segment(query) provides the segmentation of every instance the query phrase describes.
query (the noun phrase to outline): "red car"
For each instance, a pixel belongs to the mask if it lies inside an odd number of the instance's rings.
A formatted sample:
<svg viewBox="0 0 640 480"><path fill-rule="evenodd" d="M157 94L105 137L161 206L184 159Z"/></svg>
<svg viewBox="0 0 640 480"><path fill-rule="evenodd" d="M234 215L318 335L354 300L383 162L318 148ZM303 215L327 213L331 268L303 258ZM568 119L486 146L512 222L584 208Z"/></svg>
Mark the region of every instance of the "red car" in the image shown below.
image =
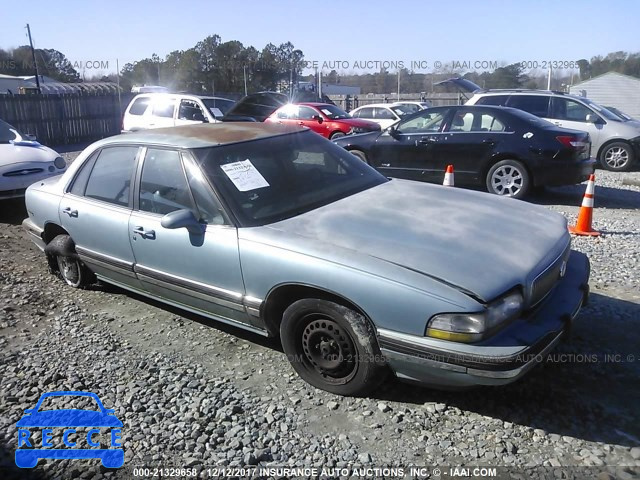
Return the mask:
<svg viewBox="0 0 640 480"><path fill-rule="evenodd" d="M380 126L376 123L370 121L353 118L347 113L335 105L323 103L298 103L296 104L288 104L281 107L268 117L265 121L275 123L305 126L326 138L333 139L351 134L375 131L380 131Z"/></svg>

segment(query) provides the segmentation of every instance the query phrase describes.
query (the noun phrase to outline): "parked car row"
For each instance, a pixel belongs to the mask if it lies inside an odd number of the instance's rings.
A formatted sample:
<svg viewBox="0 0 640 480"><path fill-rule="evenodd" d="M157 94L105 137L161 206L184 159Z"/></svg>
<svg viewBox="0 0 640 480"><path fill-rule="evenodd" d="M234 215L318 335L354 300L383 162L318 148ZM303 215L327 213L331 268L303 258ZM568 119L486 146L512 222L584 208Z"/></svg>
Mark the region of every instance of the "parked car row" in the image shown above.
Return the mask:
<svg viewBox="0 0 640 480"><path fill-rule="evenodd" d="M506 106L520 109L549 121L558 126L588 132L592 143L592 155L598 159L603 168L614 171L629 171L640 157L640 123L613 112L586 98L561 92L528 90L485 90L465 79L454 79L447 81L467 92L472 92L473 96L465 103L469 105L483 105Z"/></svg>
<svg viewBox="0 0 640 480"><path fill-rule="evenodd" d="M294 371L311 385L340 395L363 395L377 387L389 371L401 379L449 389L510 383L522 377L554 348L567 333L588 295L589 261L584 254L572 250L565 217L539 206L472 191L388 178L338 145L301 126L251 122L193 125L135 132L104 139L86 148L63 175L37 182L27 189L25 200L29 217L22 223L29 238L43 251L50 267L71 287L82 287L98 279L189 311L263 335L279 337ZM558 164L580 163L588 135L544 125L532 130L527 113L495 106L422 110L389 131L347 136L335 141L388 137L387 142L407 145L410 158L415 144L427 146L432 135L456 137L452 129L461 128L506 145L517 136L531 136L532 147L562 151ZM530 229L530 218L536 218L536 229Z"/></svg>

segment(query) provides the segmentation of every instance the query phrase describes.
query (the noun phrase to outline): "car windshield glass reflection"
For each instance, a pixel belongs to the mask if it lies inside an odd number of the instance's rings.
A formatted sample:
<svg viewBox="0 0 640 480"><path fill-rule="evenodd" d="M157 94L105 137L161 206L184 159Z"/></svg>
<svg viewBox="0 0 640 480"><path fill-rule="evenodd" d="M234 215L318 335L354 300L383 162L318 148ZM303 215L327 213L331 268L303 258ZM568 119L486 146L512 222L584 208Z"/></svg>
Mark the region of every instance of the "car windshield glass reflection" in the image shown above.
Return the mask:
<svg viewBox="0 0 640 480"><path fill-rule="evenodd" d="M0 143L9 143L17 138L17 131L9 124L1 120L0 121Z"/></svg>
<svg viewBox="0 0 640 480"><path fill-rule="evenodd" d="M267 224L295 216L388 181L387 179L345 150L319 137L313 131L302 134L286 135L237 144L196 150L195 153L207 177L222 194L242 226L254 226Z"/></svg>
<svg viewBox="0 0 640 480"><path fill-rule="evenodd" d="M343 119L350 118L349 114L344 111L338 107L333 105L323 105L320 109L324 115L328 118L332 120L339 119Z"/></svg>
<svg viewBox="0 0 640 480"><path fill-rule="evenodd" d="M201 99L205 105L210 111L215 116L213 109L218 109L224 114L226 114L234 104L234 102L228 100L218 99Z"/></svg>

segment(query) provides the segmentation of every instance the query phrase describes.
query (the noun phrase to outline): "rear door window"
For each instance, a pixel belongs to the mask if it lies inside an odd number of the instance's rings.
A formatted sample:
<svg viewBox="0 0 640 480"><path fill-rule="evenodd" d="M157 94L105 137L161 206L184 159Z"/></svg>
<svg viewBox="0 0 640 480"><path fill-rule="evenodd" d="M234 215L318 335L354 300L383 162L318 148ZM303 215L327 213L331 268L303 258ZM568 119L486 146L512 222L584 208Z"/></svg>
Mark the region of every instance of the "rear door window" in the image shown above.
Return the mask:
<svg viewBox="0 0 640 480"><path fill-rule="evenodd" d="M121 206L129 206L129 200L130 188L132 176L136 162L136 158L138 151L138 147L132 146L122 146L118 147L109 147L105 148L101 151L89 176L85 192L86 197L92 198Z"/></svg>
<svg viewBox="0 0 640 480"><path fill-rule="evenodd" d="M152 113L153 116L169 118L173 118L175 107L175 100L170 101L154 103Z"/></svg>
<svg viewBox="0 0 640 480"><path fill-rule="evenodd" d="M523 110L539 117L548 117L549 111L549 103L550 97L545 95L511 95L508 101L507 106Z"/></svg>
<svg viewBox="0 0 640 480"><path fill-rule="evenodd" d="M356 113L355 118L365 118L372 119L373 117L373 108L369 107L365 107L367 108L363 108L357 112Z"/></svg>
<svg viewBox="0 0 640 480"><path fill-rule="evenodd" d="M374 110L374 114L376 119L389 120L395 120L396 118L393 113L389 110L383 107L376 107Z"/></svg>
<svg viewBox="0 0 640 480"><path fill-rule="evenodd" d="M150 102L150 97L141 97L134 100L134 101L129 110L129 115L135 115L139 116L144 114Z"/></svg>

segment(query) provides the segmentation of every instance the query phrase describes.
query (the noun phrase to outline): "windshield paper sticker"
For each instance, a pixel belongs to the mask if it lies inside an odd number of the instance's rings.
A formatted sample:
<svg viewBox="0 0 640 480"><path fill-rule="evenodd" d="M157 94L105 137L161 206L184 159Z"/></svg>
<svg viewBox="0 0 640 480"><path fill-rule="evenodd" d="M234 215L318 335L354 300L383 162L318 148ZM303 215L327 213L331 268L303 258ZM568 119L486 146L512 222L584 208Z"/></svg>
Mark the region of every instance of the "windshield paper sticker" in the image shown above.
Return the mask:
<svg viewBox="0 0 640 480"><path fill-rule="evenodd" d="M221 165L221 168L239 191L244 192L270 186L264 178L254 166L248 158L247 160Z"/></svg>

